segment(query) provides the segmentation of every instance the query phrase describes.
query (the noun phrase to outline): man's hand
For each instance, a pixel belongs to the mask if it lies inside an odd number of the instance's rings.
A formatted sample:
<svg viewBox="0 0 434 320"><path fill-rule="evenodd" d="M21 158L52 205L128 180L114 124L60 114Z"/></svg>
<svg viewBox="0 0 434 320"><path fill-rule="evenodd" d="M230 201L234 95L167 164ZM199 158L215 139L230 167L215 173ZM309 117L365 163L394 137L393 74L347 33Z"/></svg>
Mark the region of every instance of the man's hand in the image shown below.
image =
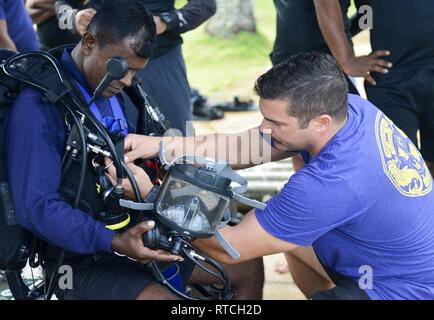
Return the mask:
<svg viewBox="0 0 434 320"><path fill-rule="evenodd" d="M77 32L81 35L83 35L83 34L91 20L96 13L95 9L90 8L78 11L75 16L75 27Z"/></svg>
<svg viewBox="0 0 434 320"><path fill-rule="evenodd" d="M162 250L152 250L144 246L142 239L142 235L147 232L155 226L155 221L145 221L147 222L142 222L131 228L121 233L115 235L112 240L112 250L117 253L127 256L142 263L147 263L153 260L169 262L178 261L183 261L182 257L167 252Z"/></svg>
<svg viewBox="0 0 434 320"><path fill-rule="evenodd" d="M157 35L159 35L163 33L167 30L167 25L163 22L159 16L153 16L155 24L156 24L156 31Z"/></svg>
<svg viewBox="0 0 434 320"><path fill-rule="evenodd" d="M390 55L390 52L386 50L379 50L372 53L366 56L352 57L341 63L343 70L347 75L357 77L364 77L366 81L373 85L377 84L371 75L371 72L377 72L385 74L389 71L388 69L392 67L391 63L379 58Z"/></svg>
<svg viewBox="0 0 434 320"><path fill-rule="evenodd" d="M158 155L159 149L159 144L162 139L161 137L155 137L140 135L133 134L129 134L124 140L125 152L125 162L130 163L139 158L148 159L154 158Z"/></svg>
<svg viewBox="0 0 434 320"><path fill-rule="evenodd" d="M141 168L137 166L132 163L126 164L131 171L138 185L140 192L141 199L144 199L151 189L152 189L153 185L149 177L145 171ZM108 176L114 186L116 183L116 170L111 159L105 158L105 164L108 172ZM137 200L131 184L128 178L127 179L123 179L122 184L125 190L125 196L130 199Z"/></svg>

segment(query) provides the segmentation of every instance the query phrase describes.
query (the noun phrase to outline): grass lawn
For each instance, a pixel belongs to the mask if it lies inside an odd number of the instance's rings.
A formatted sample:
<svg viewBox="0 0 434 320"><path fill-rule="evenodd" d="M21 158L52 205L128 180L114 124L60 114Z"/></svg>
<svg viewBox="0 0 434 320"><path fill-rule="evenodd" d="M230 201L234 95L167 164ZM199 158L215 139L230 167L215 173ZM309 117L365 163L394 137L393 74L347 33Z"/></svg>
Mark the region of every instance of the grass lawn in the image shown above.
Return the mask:
<svg viewBox="0 0 434 320"><path fill-rule="evenodd" d="M207 35L204 30L204 25L183 35L184 40L183 51L187 66L188 76L191 86L198 89L203 93L207 95L212 95L215 93L233 89L241 84L248 83L252 86L254 79L264 71L267 67L271 66L268 55L271 51L275 33L275 9L272 0L254 0L254 12L257 23L257 33L255 34L244 32L237 35L231 39L225 39L213 38Z"/></svg>

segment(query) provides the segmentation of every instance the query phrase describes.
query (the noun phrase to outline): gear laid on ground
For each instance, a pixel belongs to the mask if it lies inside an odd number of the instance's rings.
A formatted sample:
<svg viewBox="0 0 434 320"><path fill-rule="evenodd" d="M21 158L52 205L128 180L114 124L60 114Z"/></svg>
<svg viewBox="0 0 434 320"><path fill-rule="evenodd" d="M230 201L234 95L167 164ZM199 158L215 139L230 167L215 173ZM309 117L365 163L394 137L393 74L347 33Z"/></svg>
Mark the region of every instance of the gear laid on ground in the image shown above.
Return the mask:
<svg viewBox="0 0 434 320"><path fill-rule="evenodd" d="M224 113L221 107L217 105L217 106L210 105L207 101L207 98L199 94L198 90L192 89L191 94L191 102L193 106L193 112L194 120L216 120L224 118Z"/></svg>
<svg viewBox="0 0 434 320"><path fill-rule="evenodd" d="M239 97L235 96L233 102L229 102L221 105L222 110L225 111L235 112L248 111L258 110L258 105L253 102L254 101L249 99L247 100L241 100Z"/></svg>

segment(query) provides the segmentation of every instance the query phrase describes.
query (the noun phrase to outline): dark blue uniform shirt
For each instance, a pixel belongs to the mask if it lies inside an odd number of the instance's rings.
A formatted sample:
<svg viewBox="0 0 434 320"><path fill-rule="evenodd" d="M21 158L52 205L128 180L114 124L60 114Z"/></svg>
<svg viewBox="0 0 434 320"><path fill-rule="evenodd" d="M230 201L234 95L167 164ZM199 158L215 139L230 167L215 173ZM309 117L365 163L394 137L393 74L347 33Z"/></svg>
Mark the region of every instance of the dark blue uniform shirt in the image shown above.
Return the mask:
<svg viewBox="0 0 434 320"><path fill-rule="evenodd" d="M39 91L30 88L23 91L17 99L8 116L6 124L6 137L8 168L8 177L19 223L24 227L43 239L66 250L84 254L99 251L111 251L111 242L115 232L105 228L104 224L94 219L80 210L74 209L62 199L58 191L60 186L61 176L61 159L64 152L66 131L64 120L54 105L43 102ZM70 49L65 49L60 61L66 70L90 93L89 86L85 78L74 62L70 54ZM107 99L99 99L98 108L103 116L110 116L111 110L107 105Z"/></svg>

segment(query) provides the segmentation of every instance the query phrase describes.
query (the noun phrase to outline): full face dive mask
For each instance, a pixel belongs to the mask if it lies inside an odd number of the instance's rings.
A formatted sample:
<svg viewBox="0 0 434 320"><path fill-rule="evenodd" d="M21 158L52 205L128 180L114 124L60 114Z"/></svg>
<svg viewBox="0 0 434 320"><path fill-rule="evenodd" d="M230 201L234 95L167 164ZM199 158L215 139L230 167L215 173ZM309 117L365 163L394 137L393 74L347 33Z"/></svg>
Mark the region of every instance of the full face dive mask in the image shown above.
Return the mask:
<svg viewBox="0 0 434 320"><path fill-rule="evenodd" d="M227 209L230 199L232 195L230 187L231 180L226 177L221 175L215 168L215 163L208 162L202 166L198 163L180 163L172 166L169 170L166 178L160 188L155 204L155 210L158 215L159 220L172 229L183 234L195 237L210 237L214 235L214 231L222 220Z"/></svg>
<svg viewBox="0 0 434 320"><path fill-rule="evenodd" d="M231 217L229 208L230 200L233 199L249 206L261 209L265 209L265 204L245 197L240 194L247 190L247 180L235 172L226 161L217 161L213 159L189 156L182 156L169 163L164 156L163 144L160 144L160 161L168 167L168 173L158 192L154 207L158 219L163 225L184 235L199 238L205 238L215 236L220 243L233 258L239 257L238 253L227 243L217 229L230 221Z"/></svg>
<svg viewBox="0 0 434 320"><path fill-rule="evenodd" d="M215 236L224 249L235 259L239 257L239 253L223 238L218 229L230 221L231 215L229 208L230 200L232 199L255 208L264 209L266 205L261 202L247 198L241 195L247 190L247 180L235 172L226 161L216 160L194 156L180 156L172 162L168 162L164 155L163 144L160 143L160 160L168 171L162 185L153 193L157 194L147 199L148 203L135 203L121 199L121 205L136 210L153 210L158 221L166 227L182 236L198 238L206 238Z"/></svg>

